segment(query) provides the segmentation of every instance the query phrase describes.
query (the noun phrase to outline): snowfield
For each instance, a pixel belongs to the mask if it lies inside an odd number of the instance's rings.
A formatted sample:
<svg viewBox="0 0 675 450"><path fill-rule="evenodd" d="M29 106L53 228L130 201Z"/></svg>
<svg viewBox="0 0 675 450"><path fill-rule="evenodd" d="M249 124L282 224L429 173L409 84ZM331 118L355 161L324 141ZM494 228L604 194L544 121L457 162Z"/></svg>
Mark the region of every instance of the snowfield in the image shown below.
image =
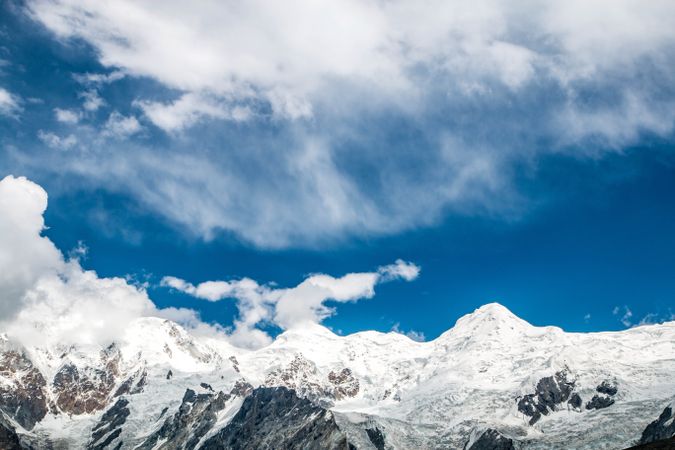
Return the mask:
<svg viewBox="0 0 675 450"><path fill-rule="evenodd" d="M479 439L483 431L491 428L514 442L515 448L542 449L621 449L636 444L645 428L675 399L675 322L639 327L620 332L567 333L556 327L534 327L497 304L486 305L458 320L455 326L431 342L416 342L400 334L369 331L340 337L321 325L310 324L283 332L268 346L258 350L245 350L231 346L225 340L195 337L174 322L153 318L137 319L111 347L22 348L4 336L0 352L21 351L44 378L45 414L32 429L24 429L7 406L27 371L0 370L4 416L27 441L56 448L93 448L92 431L119 397L128 400L126 416L116 435L104 448L136 448L164 426L167 419L180 412L193 420L199 448L232 420L250 390L243 386L285 386L331 412L338 427L358 449L377 448L376 429L383 435L385 448L410 449L467 448ZM212 401L220 390L228 396L221 407L195 411ZM53 381L74 370L79 374L64 387ZM189 406L184 400L187 388L195 392L199 400ZM173 448L168 441L158 440L154 448ZM79 404L93 405L90 411L78 411Z"/></svg>

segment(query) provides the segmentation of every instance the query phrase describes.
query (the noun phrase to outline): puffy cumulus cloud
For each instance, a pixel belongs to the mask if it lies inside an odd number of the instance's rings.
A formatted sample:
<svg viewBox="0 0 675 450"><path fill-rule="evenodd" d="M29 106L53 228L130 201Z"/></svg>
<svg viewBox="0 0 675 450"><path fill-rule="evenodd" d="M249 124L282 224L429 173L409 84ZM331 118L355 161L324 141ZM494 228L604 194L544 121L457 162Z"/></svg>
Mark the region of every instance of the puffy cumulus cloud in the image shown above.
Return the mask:
<svg viewBox="0 0 675 450"><path fill-rule="evenodd" d="M161 284L165 286L198 298L210 301L216 301L228 298L236 300L239 314L230 333L230 340L236 345L255 348L272 342L270 337L257 327L269 323L288 329L309 322L319 323L336 311L325 303L329 301L340 303L349 302L370 298L375 295L375 286L380 283L401 279L412 282L418 275L421 269L413 264L399 259L394 264L380 267L376 272L350 273L338 278L324 274L315 274L308 277L298 285L292 288L277 288L260 284L248 278L230 281L208 281L195 285L176 277L163 277Z"/></svg>
<svg viewBox="0 0 675 450"><path fill-rule="evenodd" d="M22 296L30 288L45 274L54 275L60 272L64 267L64 261L61 254L48 238L41 236L44 226L43 214L47 206L47 193L39 186L22 177L14 177L10 175L0 181L0 317L11 318L22 307Z"/></svg>
<svg viewBox="0 0 675 450"><path fill-rule="evenodd" d="M546 2L483 0L470 2L435 0L422 2L359 0L335 2L303 0L284 2L253 0L244 4L210 1L188 6L176 0L164 1L160 12L152 1L29 0L26 9L61 40L81 39L89 43L109 73L80 75L86 109L94 110L105 104L103 85L126 76L129 97L110 99L110 104L127 101L138 108L151 124L170 133L163 145L149 145L137 136L124 146L97 143L75 155L51 155L48 165L39 159L40 171L55 167L68 176L74 173L98 185L132 197L147 208L207 239L223 230L259 247L319 246L355 236L383 235L434 224L450 213L515 218L527 212L530 204L517 188L523 170L535 169L542 158L553 153L588 158L635 146L646 136L672 140L675 120L675 35L671 30L675 12L672 1L598 0L555 0ZM142 89L150 79L158 89Z"/></svg>
<svg viewBox="0 0 675 450"><path fill-rule="evenodd" d="M144 288L132 285L122 278L102 278L92 271L83 270L77 259L65 260L62 254L48 238L41 235L45 227L43 216L48 200L47 193L38 185L22 177L7 176L0 181L0 324L4 332L26 344L43 345L52 343L107 344L121 336L125 327L136 318L149 315L172 318L199 332L218 333L218 328L202 323L194 311L179 309L158 310L148 297Z"/></svg>

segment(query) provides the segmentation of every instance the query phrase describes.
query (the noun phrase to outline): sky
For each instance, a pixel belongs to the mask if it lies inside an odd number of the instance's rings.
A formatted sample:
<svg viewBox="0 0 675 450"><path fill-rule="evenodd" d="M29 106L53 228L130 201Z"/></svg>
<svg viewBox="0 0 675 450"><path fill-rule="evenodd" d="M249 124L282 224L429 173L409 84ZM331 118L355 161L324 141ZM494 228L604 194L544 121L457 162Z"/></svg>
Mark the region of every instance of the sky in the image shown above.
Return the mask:
<svg viewBox="0 0 675 450"><path fill-rule="evenodd" d="M486 303L499 302L534 325L555 325L569 331L617 330L675 319L675 47L675 7L670 1L530 1L423 2L381 1L201 2L192 5L170 0L158 11L150 1L8 0L0 5L0 267L1 326L29 341L45 323L55 323L52 339L105 343L136 317L155 315L175 320L198 333L217 334L243 347L261 347L281 331L314 321L342 334L370 329L401 332L421 341L436 338L459 318Z"/></svg>

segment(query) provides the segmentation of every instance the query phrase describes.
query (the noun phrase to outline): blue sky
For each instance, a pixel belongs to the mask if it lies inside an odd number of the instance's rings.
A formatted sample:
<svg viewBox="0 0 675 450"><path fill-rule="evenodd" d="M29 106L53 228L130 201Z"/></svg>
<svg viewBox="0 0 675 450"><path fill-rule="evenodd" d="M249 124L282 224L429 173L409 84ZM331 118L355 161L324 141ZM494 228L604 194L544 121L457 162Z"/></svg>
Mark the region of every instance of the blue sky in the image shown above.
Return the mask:
<svg viewBox="0 0 675 450"><path fill-rule="evenodd" d="M401 258L422 268L415 280L377 284L373 298L331 305L338 309L322 323L345 333L366 329L414 331L431 339L450 327L458 317L487 302L498 301L535 325L557 325L571 331L614 330L637 324L671 319L675 308L675 164L673 127L675 120L675 34L670 30L675 7L657 2L636 15L631 2L617 2L611 15L603 7L564 2L538 7L516 2L507 9L497 1L430 11L393 2L387 10L368 2L345 2L331 12L343 22L326 19L326 13L300 1L282 12L263 2L232 10L213 4L187 8L171 1L165 12L154 12L143 2L110 5L65 1L3 2L0 19L0 175L26 176L49 192L45 234L65 253L83 243L89 249L80 264L104 277L123 276L142 284L158 307L194 308L204 321L230 326L239 314L234 299L209 302L161 285L162 277L171 275L193 283L244 278L291 288L317 272L338 277L351 272L371 272ZM276 334L280 324L262 321L257 326ZM581 7L594 24L577 19L574 10ZM336 23L350 24L348 35Z"/></svg>

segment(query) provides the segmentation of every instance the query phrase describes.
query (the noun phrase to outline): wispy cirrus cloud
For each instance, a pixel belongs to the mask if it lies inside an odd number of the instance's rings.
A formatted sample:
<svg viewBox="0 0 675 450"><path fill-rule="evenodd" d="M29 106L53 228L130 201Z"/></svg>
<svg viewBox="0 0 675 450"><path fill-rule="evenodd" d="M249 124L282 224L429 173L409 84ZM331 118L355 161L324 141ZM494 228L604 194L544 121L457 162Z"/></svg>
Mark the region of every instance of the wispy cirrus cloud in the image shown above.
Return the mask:
<svg viewBox="0 0 675 450"><path fill-rule="evenodd" d="M516 186L517 171L551 154L596 158L640 144L645 137L672 140L675 117L672 64L675 59L675 38L670 30L675 12L669 1L657 1L644 5L629 0L592 2L570 1L504 3L491 0L470 3L433 1L424 3L348 1L339 4L299 1L282 5L262 0L240 5L212 2L189 6L169 0L159 12L151 2L120 1L110 4L83 0L31 1L27 4L31 16L61 40L78 39L88 43L108 73L81 75L82 102L90 114L112 107L103 87L124 80L127 106L160 132L167 132L168 142L157 145L138 132L122 149L118 143L94 143L77 155L49 155L60 159L49 165L135 199L147 208L207 239L224 230L253 245L270 248L327 245L347 238L390 234L433 224L449 214L518 217L528 211L528 201ZM133 86L149 80L161 87L150 91Z"/></svg>

